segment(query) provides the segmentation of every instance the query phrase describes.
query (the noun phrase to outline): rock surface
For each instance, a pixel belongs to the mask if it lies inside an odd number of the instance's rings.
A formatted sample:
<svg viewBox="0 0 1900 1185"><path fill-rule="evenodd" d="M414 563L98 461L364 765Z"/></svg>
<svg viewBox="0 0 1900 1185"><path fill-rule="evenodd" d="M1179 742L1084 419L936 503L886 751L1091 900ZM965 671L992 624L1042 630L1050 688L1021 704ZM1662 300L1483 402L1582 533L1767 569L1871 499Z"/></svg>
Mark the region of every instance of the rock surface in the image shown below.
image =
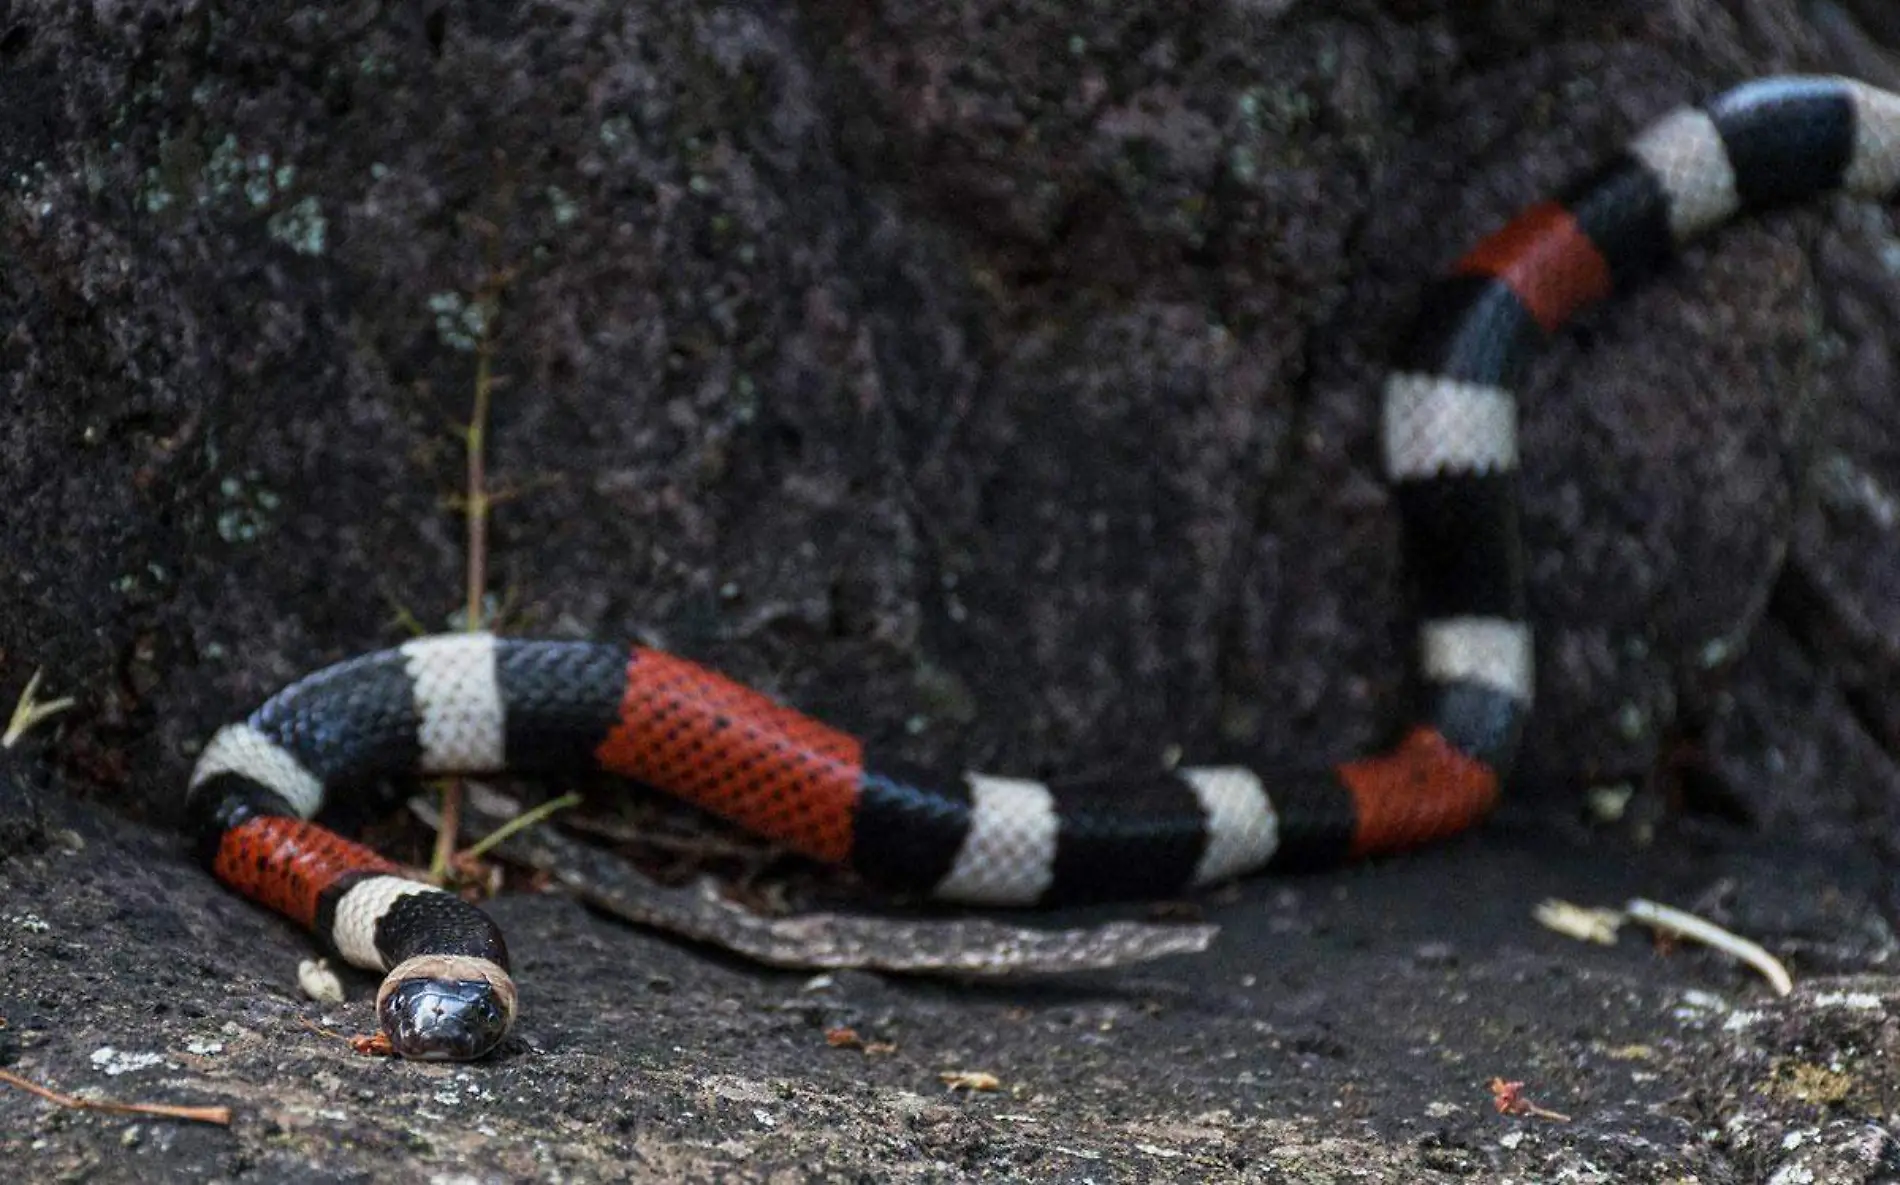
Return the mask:
<svg viewBox="0 0 1900 1185"><path fill-rule="evenodd" d="M1205 908L1227 931L1214 954L1050 988L978 991L849 975L820 988L611 925L556 897L510 893L494 906L521 946L524 1045L496 1064L454 1069L367 1063L302 1026L291 971L303 941L208 882L174 833L180 786L208 732L309 667L453 621L463 578L459 440L484 331L502 380L491 425L493 593L510 632L645 638L711 663L914 759L1038 773L1188 752L1314 765L1372 745L1402 711L1406 617L1391 508L1377 480L1372 392L1426 278L1488 229L1669 107L1760 72L1837 66L1795 0L1467 4L1446 0L711 4L36 3L0 9L2 319L0 684L11 697L36 667L79 707L7 759L0 797L0 1064L51 1086L237 1106L230 1131L63 1112L0 1090L0 1151L37 1177L332 1180L664 1178L1184 1180L1762 1179L1784 1167L1847 1182L1898 1172L1889 1125L1900 988L1876 974L1893 958L1900 540L1892 325L1900 322L1892 213L1841 202L1739 226L1556 344L1526 385L1524 450L1542 700L1512 804L1481 836L1411 860L1218 894ZM1789 956L1807 985L1785 1004L1708 955L1577 947L1528 920L1543 896L1614 905L1632 892L1701 908ZM1484 1083L1498 1075L1573 1122L1496 1116ZM1635 788L1623 826L1579 823L1585 789ZM826 1048L838 1023L898 1046L888 1059ZM1002 1095L946 1094L940 1070L994 1072ZM363 980L335 1027L367 1027Z"/></svg>

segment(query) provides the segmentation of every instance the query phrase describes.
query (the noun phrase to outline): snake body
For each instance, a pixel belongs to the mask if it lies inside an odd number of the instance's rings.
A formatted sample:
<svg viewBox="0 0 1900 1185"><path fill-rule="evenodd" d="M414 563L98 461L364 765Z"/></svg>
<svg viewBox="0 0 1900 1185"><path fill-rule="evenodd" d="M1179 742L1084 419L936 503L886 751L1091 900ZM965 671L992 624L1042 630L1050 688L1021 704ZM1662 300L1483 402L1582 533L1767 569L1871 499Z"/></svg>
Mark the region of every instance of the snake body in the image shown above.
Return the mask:
<svg viewBox="0 0 1900 1185"><path fill-rule="evenodd" d="M1514 375L1539 344L1573 316L1663 266L1683 243L1739 214L1838 190L1885 200L1900 189L1900 97L1845 78L1787 77L1758 80L1655 121L1606 163L1481 241L1426 293L1416 331L1384 383L1381 437L1418 596L1420 710L1393 749L1309 775L1266 773L1239 766L1192 766L1106 778L1048 782L975 773L919 773L869 753L860 741L687 660L646 648L458 634L424 638L314 672L211 738L191 775L188 812L205 861L225 884L300 923L351 964L388 972L378 996L379 1021L398 1054L433 1059L479 1058L501 1042L516 1015L503 935L475 905L409 878L375 852L310 822L330 789L387 774L601 769L649 783L819 860L849 865L874 881L955 901L1008 906L1162 895L1276 866L1320 866L1436 840L1472 826L1495 802L1532 704L1533 668L1519 532Z"/></svg>

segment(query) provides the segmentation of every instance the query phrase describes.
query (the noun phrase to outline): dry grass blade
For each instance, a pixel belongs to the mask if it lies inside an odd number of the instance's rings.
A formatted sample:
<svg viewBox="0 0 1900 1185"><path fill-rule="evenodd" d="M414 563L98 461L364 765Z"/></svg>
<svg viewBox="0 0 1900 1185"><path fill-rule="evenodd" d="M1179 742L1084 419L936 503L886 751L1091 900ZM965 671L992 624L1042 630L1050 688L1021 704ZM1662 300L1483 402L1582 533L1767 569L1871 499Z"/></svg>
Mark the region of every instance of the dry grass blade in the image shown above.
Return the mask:
<svg viewBox="0 0 1900 1185"><path fill-rule="evenodd" d="M162 1104L128 1103L81 1098L41 1086L6 1070L0 1070L0 1080L63 1107L99 1111L117 1114L142 1115L229 1126L232 1119L232 1109L222 1106L189 1106Z"/></svg>
<svg viewBox="0 0 1900 1185"><path fill-rule="evenodd" d="M1641 898L1629 901L1625 907L1626 916L1661 932L1700 943L1728 954L1756 969L1766 977L1778 996L1789 995L1793 989L1792 979L1785 966L1760 945L1737 935L1693 914Z"/></svg>
<svg viewBox="0 0 1900 1185"><path fill-rule="evenodd" d="M54 716L72 707L76 701L71 696L43 702L36 697L44 670L36 670L27 683L15 705L4 733L0 735L0 748L11 748L30 731Z"/></svg>

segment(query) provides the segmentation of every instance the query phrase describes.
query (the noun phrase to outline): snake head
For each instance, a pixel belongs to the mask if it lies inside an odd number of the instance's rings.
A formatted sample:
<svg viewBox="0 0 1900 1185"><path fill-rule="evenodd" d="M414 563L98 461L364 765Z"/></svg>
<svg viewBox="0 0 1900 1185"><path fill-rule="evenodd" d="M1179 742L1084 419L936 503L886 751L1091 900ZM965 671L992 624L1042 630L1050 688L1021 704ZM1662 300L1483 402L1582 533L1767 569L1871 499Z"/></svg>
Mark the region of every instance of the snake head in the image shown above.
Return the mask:
<svg viewBox="0 0 1900 1185"><path fill-rule="evenodd" d="M377 995L378 1021L398 1055L416 1060L463 1061L483 1057L497 1046L512 1026L516 1007L515 987L507 972L489 959L448 955L423 955L406 960L390 971Z"/></svg>

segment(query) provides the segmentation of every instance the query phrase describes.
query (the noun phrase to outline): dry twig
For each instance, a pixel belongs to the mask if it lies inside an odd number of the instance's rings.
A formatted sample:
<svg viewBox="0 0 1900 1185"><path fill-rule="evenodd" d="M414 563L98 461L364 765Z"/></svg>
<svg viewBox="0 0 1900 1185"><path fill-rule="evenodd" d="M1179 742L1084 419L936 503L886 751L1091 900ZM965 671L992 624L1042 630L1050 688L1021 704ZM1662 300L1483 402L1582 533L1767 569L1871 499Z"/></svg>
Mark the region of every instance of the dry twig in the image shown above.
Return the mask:
<svg viewBox="0 0 1900 1185"><path fill-rule="evenodd" d="M1793 991L1793 981L1785 966L1763 947L1688 912L1639 898L1628 902L1624 908L1627 916L1663 934L1698 942L1725 953L1757 970L1766 978L1777 995L1786 996Z"/></svg>
<svg viewBox="0 0 1900 1185"><path fill-rule="evenodd" d="M0 1081L14 1086L62 1107L185 1120L228 1126L232 1119L232 1109L222 1106L188 1106L164 1104L132 1103L82 1098L41 1086L6 1070L0 1068Z"/></svg>
<svg viewBox="0 0 1900 1185"><path fill-rule="evenodd" d="M499 233L492 225L483 224L488 274L476 297L480 328L475 344L476 370L470 416L462 431L465 459L465 483L460 506L465 522L465 593L463 625L467 632L478 632L488 625L485 611L488 564L487 527L492 504L487 485L485 449L496 378L493 369L495 330L502 294L515 273L498 265ZM454 859L464 795L462 780L450 777L441 781L441 818L430 863L430 879L439 884L446 880Z"/></svg>

